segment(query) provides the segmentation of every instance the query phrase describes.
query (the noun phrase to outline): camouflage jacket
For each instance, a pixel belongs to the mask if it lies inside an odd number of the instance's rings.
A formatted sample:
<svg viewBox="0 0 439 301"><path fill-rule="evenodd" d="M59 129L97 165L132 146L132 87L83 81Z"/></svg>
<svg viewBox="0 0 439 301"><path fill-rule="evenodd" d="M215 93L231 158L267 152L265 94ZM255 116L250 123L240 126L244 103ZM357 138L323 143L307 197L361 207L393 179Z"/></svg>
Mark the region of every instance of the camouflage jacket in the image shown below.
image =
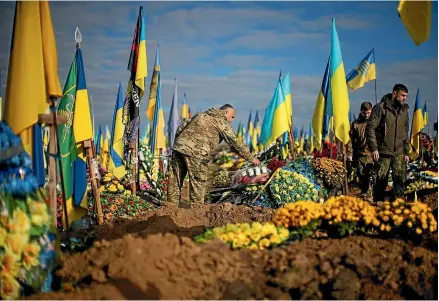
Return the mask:
<svg viewBox="0 0 439 301"><path fill-rule="evenodd" d="M367 120L360 114L358 118L352 122L349 134L350 136L350 140L347 146L347 155L352 157L356 160L361 157L371 157L371 153L368 146L366 136L366 132Z"/></svg>
<svg viewBox="0 0 439 301"><path fill-rule="evenodd" d="M242 157L249 161L253 159L248 147L239 141L238 140L235 133L228 122L223 112L214 108L212 108L204 112L196 114L190 120L186 120L177 130L173 147L174 150L191 157L202 159L208 159L212 151L216 149L223 140L235 151Z"/></svg>
<svg viewBox="0 0 439 301"><path fill-rule="evenodd" d="M409 130L409 107L407 104L403 104L400 108L396 108L391 99L391 94L387 94L382 98L381 102L374 106L371 117L368 121L366 128L366 137L369 148L372 152L378 150L380 154L389 155L409 155L410 145L408 132Z"/></svg>

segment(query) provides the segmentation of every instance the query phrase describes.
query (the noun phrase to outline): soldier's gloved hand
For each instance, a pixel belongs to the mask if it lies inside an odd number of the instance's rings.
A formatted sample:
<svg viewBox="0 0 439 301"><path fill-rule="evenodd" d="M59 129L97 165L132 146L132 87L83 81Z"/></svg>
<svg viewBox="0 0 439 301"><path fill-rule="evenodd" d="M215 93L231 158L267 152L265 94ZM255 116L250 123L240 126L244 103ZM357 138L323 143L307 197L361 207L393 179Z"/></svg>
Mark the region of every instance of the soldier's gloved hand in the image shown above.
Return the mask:
<svg viewBox="0 0 439 301"><path fill-rule="evenodd" d="M252 159L252 164L256 166L259 166L260 164L260 163L259 159L255 158Z"/></svg>
<svg viewBox="0 0 439 301"><path fill-rule="evenodd" d="M376 163L379 159L379 152L377 151L373 151L372 156L373 154L373 159Z"/></svg>

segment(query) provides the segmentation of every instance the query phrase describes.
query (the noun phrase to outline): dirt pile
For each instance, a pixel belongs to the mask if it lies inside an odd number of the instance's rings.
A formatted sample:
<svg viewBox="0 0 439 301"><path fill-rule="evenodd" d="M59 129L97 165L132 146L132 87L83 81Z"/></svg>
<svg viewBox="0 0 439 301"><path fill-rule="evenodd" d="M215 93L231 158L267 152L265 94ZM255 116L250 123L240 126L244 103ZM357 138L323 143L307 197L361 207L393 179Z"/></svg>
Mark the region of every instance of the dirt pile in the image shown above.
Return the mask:
<svg viewBox="0 0 439 301"><path fill-rule="evenodd" d="M227 203L216 205L193 205L191 209L183 209L174 204L168 203L161 208L147 213L147 214L130 219L119 219L115 223L99 226L95 229L97 240L105 239L112 240L120 238L127 234L133 234L144 238L151 234L166 233L171 233L180 236L192 237L199 234L203 233L206 227L210 227L223 226L229 223L241 223L255 221L263 222L271 220L274 211L270 209L255 207L238 206Z"/></svg>
<svg viewBox="0 0 439 301"><path fill-rule="evenodd" d="M81 254L76 254L64 258L63 265L58 274L64 281L80 284L70 292L63 292L35 295L31 299L264 299L403 299L437 299L437 253L423 248L409 245L402 241L376 239L364 237L350 237L339 240L329 239L310 239L273 250L261 251L240 250L233 251L226 245L216 241L205 245L196 245L188 238L170 234L162 235L149 235L146 239L136 238L130 235L111 242L105 241L97 242L93 248Z"/></svg>

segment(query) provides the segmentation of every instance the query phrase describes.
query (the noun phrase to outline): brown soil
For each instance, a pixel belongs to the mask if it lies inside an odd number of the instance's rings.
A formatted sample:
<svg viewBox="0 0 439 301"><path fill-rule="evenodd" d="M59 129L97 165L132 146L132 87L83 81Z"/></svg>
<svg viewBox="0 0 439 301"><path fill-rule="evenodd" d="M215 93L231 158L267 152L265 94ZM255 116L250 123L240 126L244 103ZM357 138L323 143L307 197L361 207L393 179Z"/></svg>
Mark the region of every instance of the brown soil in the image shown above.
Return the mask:
<svg viewBox="0 0 439 301"><path fill-rule="evenodd" d="M214 242L204 245L196 245L189 238L158 234L149 236L145 239L128 236L111 242L105 241L97 242L93 248L81 254L77 254L64 258L62 268L58 273L66 282L79 283L78 287L71 291L34 295L31 299L215 299L384 299L437 299L437 253L399 241L375 239L366 237L350 237L339 240L329 239L310 239L287 246L268 251L230 250L228 246L219 242Z"/></svg>
<svg viewBox="0 0 439 301"><path fill-rule="evenodd" d="M225 203L217 205L193 205L191 209L183 209L174 204L168 203L161 208L150 212L144 215L129 219L119 219L113 223L109 223L99 226L95 230L97 239L113 240L122 237L126 234L133 234L144 238L150 234L167 233L190 237L203 233L206 227L210 227L223 226L229 223L241 223L255 221L265 222L271 220L274 211L271 209L256 207L236 206L229 203Z"/></svg>

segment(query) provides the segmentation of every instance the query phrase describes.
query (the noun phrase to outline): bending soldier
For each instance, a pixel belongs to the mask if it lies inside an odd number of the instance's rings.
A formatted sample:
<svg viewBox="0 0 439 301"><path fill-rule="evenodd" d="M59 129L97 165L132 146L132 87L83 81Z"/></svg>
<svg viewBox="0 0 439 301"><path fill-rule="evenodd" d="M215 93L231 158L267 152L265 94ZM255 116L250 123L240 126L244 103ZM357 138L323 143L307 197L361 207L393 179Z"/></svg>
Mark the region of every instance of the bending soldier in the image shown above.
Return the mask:
<svg viewBox="0 0 439 301"><path fill-rule="evenodd" d="M388 181L389 170L392 169L393 185L393 198L403 197L404 193L404 185L406 178L406 163L409 159L408 155L410 143L408 134L409 128L409 106L405 103L408 95L408 88L400 83L394 86L392 93L383 96L381 102L374 106L371 116L367 123L366 132L367 141L372 154L373 160L378 163L375 165L376 181L373 192L375 202L384 200L385 192Z"/></svg>
<svg viewBox="0 0 439 301"><path fill-rule="evenodd" d="M242 157L257 166L261 163L257 158L253 158L248 147L239 141L230 125L235 116L235 111L232 105L227 104L218 109L212 108L204 112L194 115L191 119L186 121L177 129L170 165L167 193L168 202L179 203L181 207L189 208L192 203L204 203L205 188L211 152L216 149L219 144L223 140ZM189 203L180 202L181 196L181 190L186 174L189 174Z"/></svg>
<svg viewBox="0 0 439 301"><path fill-rule="evenodd" d="M351 128L349 133L350 135L350 140L347 148L348 152L347 151L348 160L353 162L353 165L356 170L360 188L363 195L367 198L371 197L370 185L371 173L373 166L372 154L366 140L366 126L372 112L372 104L369 102L363 102L360 109L360 113L357 119L352 122Z"/></svg>

